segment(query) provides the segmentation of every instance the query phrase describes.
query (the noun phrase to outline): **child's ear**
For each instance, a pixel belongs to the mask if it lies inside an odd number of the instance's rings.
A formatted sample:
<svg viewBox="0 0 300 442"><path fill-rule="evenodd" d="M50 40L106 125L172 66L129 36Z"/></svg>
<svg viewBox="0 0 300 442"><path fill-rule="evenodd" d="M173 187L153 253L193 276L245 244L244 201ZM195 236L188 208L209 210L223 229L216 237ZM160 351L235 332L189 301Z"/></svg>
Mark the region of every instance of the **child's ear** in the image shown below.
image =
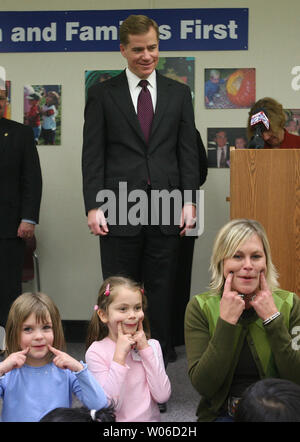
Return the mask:
<svg viewBox="0 0 300 442"><path fill-rule="evenodd" d="M98 309L97 312L97 314L99 318L102 321L100 322L106 323L108 322L108 318L106 312L103 310Z"/></svg>

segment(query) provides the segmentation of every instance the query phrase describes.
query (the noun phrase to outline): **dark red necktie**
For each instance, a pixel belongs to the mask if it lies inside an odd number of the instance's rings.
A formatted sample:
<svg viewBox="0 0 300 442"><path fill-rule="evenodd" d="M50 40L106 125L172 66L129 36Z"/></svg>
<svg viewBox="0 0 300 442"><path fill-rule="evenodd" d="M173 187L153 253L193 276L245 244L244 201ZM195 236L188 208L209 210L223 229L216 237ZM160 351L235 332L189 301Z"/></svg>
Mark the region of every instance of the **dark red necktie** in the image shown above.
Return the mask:
<svg viewBox="0 0 300 442"><path fill-rule="evenodd" d="M220 168L225 168L226 166L225 150L224 146L221 151L220 166Z"/></svg>
<svg viewBox="0 0 300 442"><path fill-rule="evenodd" d="M154 112L153 111L153 106L150 92L147 87L149 81L145 80L140 80L139 84L142 88L138 97L137 108L137 113L139 121L147 143L149 139Z"/></svg>

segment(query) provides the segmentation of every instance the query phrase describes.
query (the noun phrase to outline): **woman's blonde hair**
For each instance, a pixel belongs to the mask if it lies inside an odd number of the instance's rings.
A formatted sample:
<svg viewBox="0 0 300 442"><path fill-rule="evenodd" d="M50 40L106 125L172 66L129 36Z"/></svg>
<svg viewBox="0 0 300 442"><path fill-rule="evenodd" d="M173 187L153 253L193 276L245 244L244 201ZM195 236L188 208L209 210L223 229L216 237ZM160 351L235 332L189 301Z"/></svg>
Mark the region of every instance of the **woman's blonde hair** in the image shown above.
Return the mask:
<svg viewBox="0 0 300 442"><path fill-rule="evenodd" d="M56 306L50 297L43 293L32 293L28 292L21 295L13 302L9 312L5 330L6 334L6 355L16 352L21 350L20 343L20 335L23 324L29 316L33 313L35 314L37 322L46 323L49 315L51 319L53 331L54 339L52 344L56 349L64 351L65 349L65 342L63 330L59 312Z"/></svg>
<svg viewBox="0 0 300 442"><path fill-rule="evenodd" d="M210 264L211 280L209 287L214 295L223 291L225 281L224 274L224 259L233 257L240 245L250 238L254 234L258 235L262 242L266 258L266 281L271 291L278 287L278 275L275 267L272 261L270 247L265 230L261 224L255 220L245 219L234 219L222 227L218 233L215 240Z"/></svg>
<svg viewBox="0 0 300 442"><path fill-rule="evenodd" d="M142 304L142 308L144 313L143 328L148 340L150 337L150 329L149 322L146 316L147 304L147 300L142 285L128 278L117 276L113 276L106 279L102 284L99 291L96 307L90 321L87 334L86 347L87 348L95 341L103 340L108 335L109 331L107 325L101 321L97 313L98 309L101 310L107 314L109 306L112 302L118 293L118 289L121 287L125 287L135 292L139 292L141 294ZM109 286L109 295L105 294L108 284Z"/></svg>

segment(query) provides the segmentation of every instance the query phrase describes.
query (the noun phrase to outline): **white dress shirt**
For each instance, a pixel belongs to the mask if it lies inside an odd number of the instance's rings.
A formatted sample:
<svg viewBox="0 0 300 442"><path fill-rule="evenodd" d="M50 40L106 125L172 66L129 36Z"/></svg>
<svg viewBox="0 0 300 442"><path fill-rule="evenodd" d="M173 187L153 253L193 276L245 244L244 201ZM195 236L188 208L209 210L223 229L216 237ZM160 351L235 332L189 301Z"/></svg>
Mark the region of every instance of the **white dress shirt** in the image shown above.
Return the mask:
<svg viewBox="0 0 300 442"><path fill-rule="evenodd" d="M139 94L141 90L141 86L137 84L142 80L127 68L126 69L126 74L128 82L130 92L132 100L136 112L137 114L137 102ZM155 112L157 97L156 76L156 72L155 70L148 76L147 80L149 83L147 87L150 92L152 100L154 113Z"/></svg>
<svg viewBox="0 0 300 442"><path fill-rule="evenodd" d="M227 156L227 149L228 147L226 143L225 145L220 147L219 145L217 148L217 167L220 168L221 164L220 165L221 160L222 150L224 150L225 157L225 161L228 161L226 160Z"/></svg>

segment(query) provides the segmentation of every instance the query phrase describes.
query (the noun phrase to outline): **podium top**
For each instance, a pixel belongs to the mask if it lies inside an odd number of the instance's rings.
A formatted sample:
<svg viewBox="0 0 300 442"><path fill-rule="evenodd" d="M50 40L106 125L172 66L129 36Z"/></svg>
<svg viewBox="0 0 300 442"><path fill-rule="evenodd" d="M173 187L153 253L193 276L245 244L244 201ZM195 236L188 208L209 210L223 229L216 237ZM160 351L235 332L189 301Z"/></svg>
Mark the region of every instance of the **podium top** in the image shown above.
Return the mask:
<svg viewBox="0 0 300 442"><path fill-rule="evenodd" d="M275 152L273 151L280 152L287 152L291 151L294 152L296 151L300 151L300 148L297 147L293 148L274 148L256 149L238 149L234 146L230 146L230 152L245 152L243 151L252 152Z"/></svg>

